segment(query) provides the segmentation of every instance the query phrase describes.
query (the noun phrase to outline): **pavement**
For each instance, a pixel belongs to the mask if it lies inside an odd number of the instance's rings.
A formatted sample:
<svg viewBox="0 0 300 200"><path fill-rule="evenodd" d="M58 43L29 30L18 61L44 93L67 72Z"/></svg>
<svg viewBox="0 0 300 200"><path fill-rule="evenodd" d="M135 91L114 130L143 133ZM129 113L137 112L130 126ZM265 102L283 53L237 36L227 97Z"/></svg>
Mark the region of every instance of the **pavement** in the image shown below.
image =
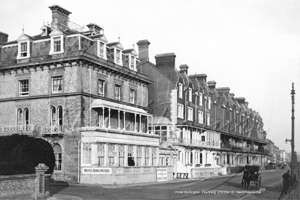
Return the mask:
<svg viewBox="0 0 300 200"><path fill-rule="evenodd" d="M165 183L171 184L175 183L174 184L182 182L187 182L202 181L212 179L216 179L220 178L238 176L242 176L242 173L238 173L236 174L222 175L206 177L197 178L185 179L174 179L169 181L155 182L143 182L128 184L111 185L107 184L97 184L101 187L108 188L113 188L132 187L139 186L154 185L167 184ZM57 194L52 195L52 196L47 198L47 200L82 200L82 198L76 196ZM71 186L87 186L85 187L91 186L95 186L95 184L86 184L58 183L55 182L50 184L50 188L52 186L66 185ZM274 169L276 170L267 170L260 172L263 173L274 172L279 171L283 171L279 169Z"/></svg>

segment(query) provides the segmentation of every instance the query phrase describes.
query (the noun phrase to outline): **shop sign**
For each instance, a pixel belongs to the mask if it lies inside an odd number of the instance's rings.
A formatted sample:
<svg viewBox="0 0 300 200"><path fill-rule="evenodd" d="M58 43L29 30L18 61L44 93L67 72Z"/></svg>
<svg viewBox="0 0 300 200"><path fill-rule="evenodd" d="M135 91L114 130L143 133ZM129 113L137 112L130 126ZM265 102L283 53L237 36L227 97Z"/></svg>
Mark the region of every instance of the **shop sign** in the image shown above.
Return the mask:
<svg viewBox="0 0 300 200"><path fill-rule="evenodd" d="M112 174L112 169L110 168L82 168L82 173L85 174Z"/></svg>
<svg viewBox="0 0 300 200"><path fill-rule="evenodd" d="M167 181L167 168L157 168L157 181Z"/></svg>

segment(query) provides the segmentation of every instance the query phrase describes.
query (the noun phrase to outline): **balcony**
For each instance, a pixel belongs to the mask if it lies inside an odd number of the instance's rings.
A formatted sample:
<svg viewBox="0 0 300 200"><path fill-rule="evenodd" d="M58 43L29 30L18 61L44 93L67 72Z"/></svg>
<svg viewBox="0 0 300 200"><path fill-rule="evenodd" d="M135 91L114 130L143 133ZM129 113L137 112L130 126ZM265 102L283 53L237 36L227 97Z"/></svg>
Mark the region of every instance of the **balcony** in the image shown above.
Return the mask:
<svg viewBox="0 0 300 200"><path fill-rule="evenodd" d="M228 150L232 150L232 145L226 142L222 142L221 145L221 149Z"/></svg>
<svg viewBox="0 0 300 200"><path fill-rule="evenodd" d="M32 124L27 124L29 125L23 125L7 126L2 126L0 130L1 135L6 135L17 134L21 134L32 135L38 134L38 131L36 126Z"/></svg>
<svg viewBox="0 0 300 200"><path fill-rule="evenodd" d="M167 138L167 141L172 144L177 145L192 146L197 147L220 148L220 142L212 141L205 141L189 139L183 138L185 139L177 138Z"/></svg>
<svg viewBox="0 0 300 200"><path fill-rule="evenodd" d="M41 134L44 136L62 136L64 135L65 127L63 126L50 126L46 127L42 127Z"/></svg>

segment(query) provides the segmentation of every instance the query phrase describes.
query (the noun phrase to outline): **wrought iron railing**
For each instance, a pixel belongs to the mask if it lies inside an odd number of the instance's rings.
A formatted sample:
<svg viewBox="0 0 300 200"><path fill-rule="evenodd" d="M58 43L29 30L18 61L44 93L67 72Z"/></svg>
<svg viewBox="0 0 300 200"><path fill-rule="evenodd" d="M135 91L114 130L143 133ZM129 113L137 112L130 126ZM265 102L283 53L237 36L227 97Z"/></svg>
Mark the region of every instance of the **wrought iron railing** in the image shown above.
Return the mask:
<svg viewBox="0 0 300 200"><path fill-rule="evenodd" d="M48 127L42 127L42 134L44 135L48 135L46 134L51 135L57 134L61 135L59 134L64 134L65 129L64 126L50 126Z"/></svg>
<svg viewBox="0 0 300 200"><path fill-rule="evenodd" d="M34 132L36 128L35 125L30 124L26 125L22 125L8 126L2 126L2 131L0 132L10 134L17 133L21 134L23 133L27 134L25 133L32 133Z"/></svg>

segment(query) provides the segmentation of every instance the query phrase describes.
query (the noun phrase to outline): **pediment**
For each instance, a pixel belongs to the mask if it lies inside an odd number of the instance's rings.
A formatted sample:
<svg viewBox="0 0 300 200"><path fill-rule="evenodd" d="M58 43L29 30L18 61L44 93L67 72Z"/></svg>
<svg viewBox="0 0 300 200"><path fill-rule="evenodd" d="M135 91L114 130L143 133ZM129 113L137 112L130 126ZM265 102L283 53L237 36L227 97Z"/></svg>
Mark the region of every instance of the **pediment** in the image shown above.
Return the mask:
<svg viewBox="0 0 300 200"><path fill-rule="evenodd" d="M52 36L58 36L63 35L63 32L57 29L53 30L49 35Z"/></svg>
<svg viewBox="0 0 300 200"><path fill-rule="evenodd" d="M22 35L18 37L17 41L19 42L23 41L27 41L31 39L30 36L27 35L23 33Z"/></svg>

